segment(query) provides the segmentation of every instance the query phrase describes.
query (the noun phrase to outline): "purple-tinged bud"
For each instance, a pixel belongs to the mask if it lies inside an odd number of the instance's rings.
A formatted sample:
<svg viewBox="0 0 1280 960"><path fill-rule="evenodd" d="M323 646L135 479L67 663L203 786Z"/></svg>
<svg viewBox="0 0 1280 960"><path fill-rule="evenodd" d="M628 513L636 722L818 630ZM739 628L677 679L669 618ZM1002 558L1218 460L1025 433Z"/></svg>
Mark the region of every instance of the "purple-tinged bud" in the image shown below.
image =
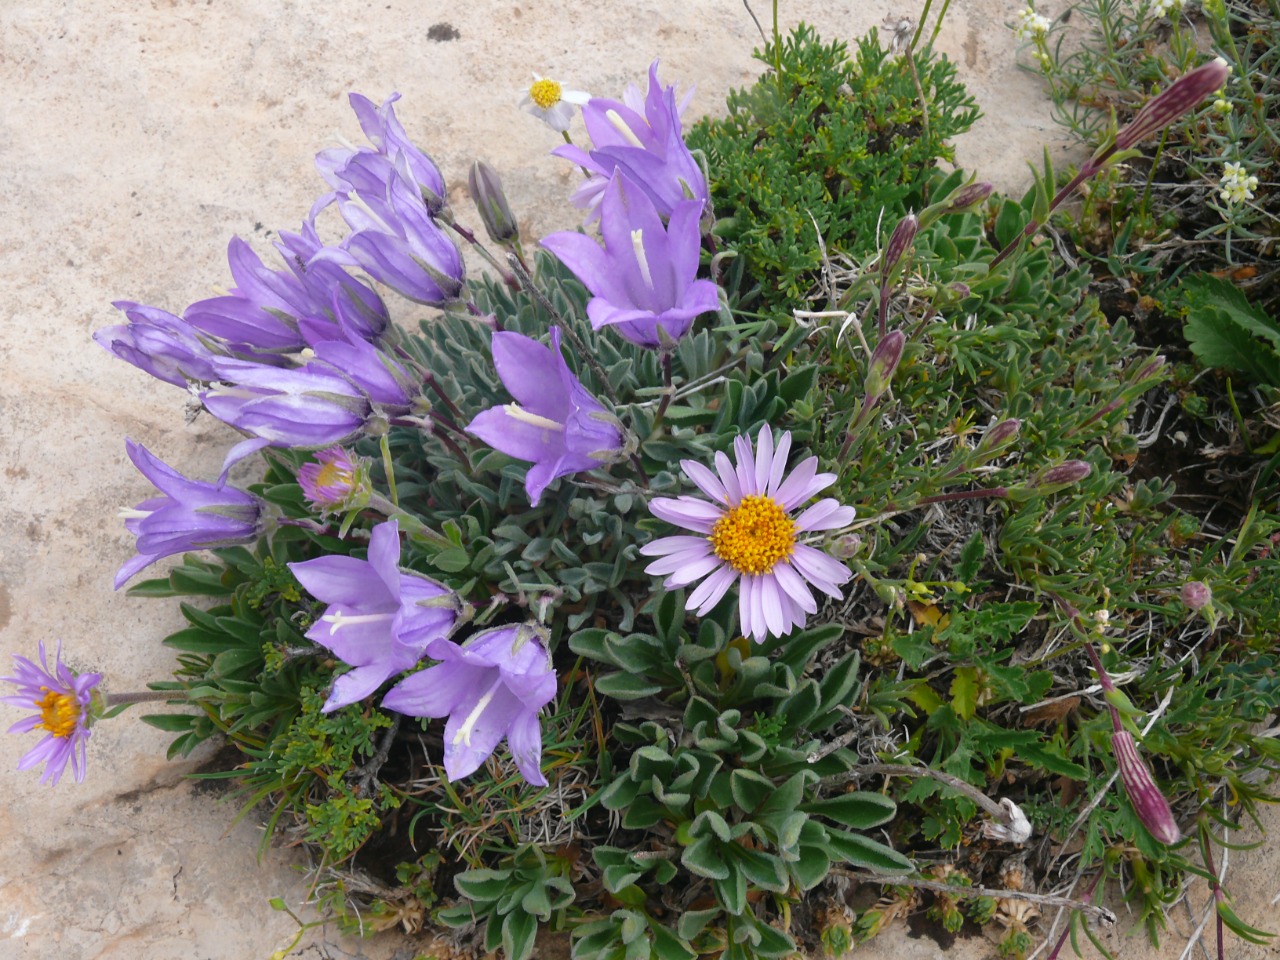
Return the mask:
<svg viewBox="0 0 1280 960"><path fill-rule="evenodd" d="M1064 489L1081 481L1090 476L1092 469L1091 465L1086 461L1078 460L1071 460L1047 469L1040 474L1034 482L1038 492L1044 493L1053 492Z"/></svg>
<svg viewBox="0 0 1280 960"><path fill-rule="evenodd" d="M1157 355L1139 368L1133 380L1136 384L1155 376L1162 370L1166 363L1166 358L1162 355Z"/></svg>
<svg viewBox="0 0 1280 960"><path fill-rule="evenodd" d="M315 461L305 463L298 469L297 478L306 499L322 513L347 511L361 509L368 503L372 489L369 474L369 459L351 454L339 445L314 453Z"/></svg>
<svg viewBox="0 0 1280 960"><path fill-rule="evenodd" d="M1202 581L1190 581L1183 585L1180 591L1180 597L1183 603L1191 610L1198 611L1210 604L1212 600L1212 592L1210 587Z"/></svg>
<svg viewBox="0 0 1280 960"><path fill-rule="evenodd" d="M517 221L510 208L497 172L484 161L476 160L469 171L469 190L488 234L495 243L506 244L516 239L519 233Z"/></svg>
<svg viewBox="0 0 1280 960"><path fill-rule="evenodd" d="M913 241L919 228L919 219L913 214L909 214L896 225L881 259L881 275L883 279L887 279L890 273L897 265Z"/></svg>
<svg viewBox="0 0 1280 960"><path fill-rule="evenodd" d="M849 533L836 538L827 545L827 552L839 560L845 561L855 557L863 548L863 538L855 533Z"/></svg>
<svg viewBox="0 0 1280 960"><path fill-rule="evenodd" d="M1132 735L1122 730L1113 734L1111 739L1113 754L1116 760L1124 788L1137 815L1142 824L1158 842L1167 845L1177 843L1182 837L1168 802L1155 783L1150 772L1138 754Z"/></svg>
<svg viewBox="0 0 1280 960"><path fill-rule="evenodd" d="M971 211L987 200L994 191L994 185L987 182L968 183L957 189L938 204L937 215L951 215Z"/></svg>
<svg viewBox="0 0 1280 960"><path fill-rule="evenodd" d="M1221 56L1177 78L1170 87L1144 105L1131 122L1118 132L1112 153L1129 149L1159 132L1180 117L1194 109L1204 100L1224 85L1230 73L1227 62Z"/></svg>
<svg viewBox="0 0 1280 960"><path fill-rule="evenodd" d="M991 454L1015 440L1020 432L1021 422L1018 418L1002 420L988 428L978 445L977 452L984 454Z"/></svg>
<svg viewBox="0 0 1280 960"><path fill-rule="evenodd" d="M873 352L869 362L865 383L865 390L868 406L875 403L887 391L901 359L906 340L905 334L900 331L892 331L881 339Z"/></svg>

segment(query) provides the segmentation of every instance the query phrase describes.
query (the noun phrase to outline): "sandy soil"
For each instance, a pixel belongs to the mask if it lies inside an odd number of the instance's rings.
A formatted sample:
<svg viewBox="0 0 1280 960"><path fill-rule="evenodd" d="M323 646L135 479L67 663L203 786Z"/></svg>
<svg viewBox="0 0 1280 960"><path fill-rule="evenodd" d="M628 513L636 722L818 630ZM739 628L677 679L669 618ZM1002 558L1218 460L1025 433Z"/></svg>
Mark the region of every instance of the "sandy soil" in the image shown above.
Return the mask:
<svg viewBox="0 0 1280 960"><path fill-rule="evenodd" d="M566 202L572 171L545 155L558 137L514 106L531 71L562 78L573 87L614 96L660 55L665 79L697 83L693 112L717 111L728 88L748 83L760 70L749 54L759 37L742 4L728 0L636 0L630 4L501 2L234 0L7 0L0 8L0 169L10 184L0 258L9 291L0 309L0 428L6 492L0 504L0 663L60 637L73 667L103 671L112 690L131 690L167 676L174 657L158 640L180 624L173 604L127 599L111 590L112 574L134 551L115 511L151 495L123 454L126 434L191 476L212 476L230 435L207 417L184 423L182 394L108 356L89 341L92 330L117 321L109 302L125 297L176 311L229 281L224 248L234 233L266 253L271 230L295 228L322 187L310 159L338 133L359 137L344 95L402 93L401 119L441 165L463 207L467 165L481 155L501 170L531 239L577 222ZM234 960L264 957L289 942L295 923L267 905L277 895L306 914L307 885L296 850L272 849L257 860L258 827L184 776L208 757L166 763L167 736L126 716L94 731L88 779L50 789L13 769L29 738L0 737L0 958L7 960ZM953 58L987 115L959 145L960 159L1006 189L1020 190L1045 140L1062 149L1037 83L1015 67L1008 23L1018 5L1012 0L964 0L953 4L938 45ZM782 3L784 24L808 20L826 37L852 38L889 15L919 15L921 1ZM1280 874L1273 853L1240 857L1240 913L1266 925ZM391 938L370 946L313 938L303 956L412 957L414 945ZM866 956L935 957L944 952L935 943L894 934L861 951ZM1126 954L1178 956L1181 940L1172 935L1163 955L1117 940ZM975 939L945 952L989 956L990 944ZM1267 956L1257 948L1232 948L1232 958Z"/></svg>

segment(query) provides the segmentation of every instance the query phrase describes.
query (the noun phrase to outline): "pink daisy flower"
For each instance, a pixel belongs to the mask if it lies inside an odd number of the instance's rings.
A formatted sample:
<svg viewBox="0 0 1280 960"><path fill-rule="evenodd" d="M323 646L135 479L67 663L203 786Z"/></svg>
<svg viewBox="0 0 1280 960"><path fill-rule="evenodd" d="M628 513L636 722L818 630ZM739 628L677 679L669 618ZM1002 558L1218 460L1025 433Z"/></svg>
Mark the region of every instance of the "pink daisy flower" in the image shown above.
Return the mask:
<svg viewBox="0 0 1280 960"><path fill-rule="evenodd" d="M793 516L795 510L837 480L834 473L817 473L818 457L810 457L785 476L792 435L784 431L775 449L771 430L766 424L759 432L755 451L745 435L734 439L735 464L723 451L715 454L716 471L690 459L680 462L684 473L707 497L654 498L648 507L655 516L698 534L660 538L640 548L643 555L659 558L646 568L647 573L666 576L664 586L671 590L707 578L687 597L687 607L704 617L736 581L739 585L739 616L741 632L762 643L768 636L785 636L818 610L811 586L836 599L843 597L839 587L851 578L849 569L823 552L799 540L802 534L841 528L854 520L854 508L840 505L833 497L822 499Z"/></svg>
<svg viewBox="0 0 1280 960"><path fill-rule="evenodd" d="M102 679L99 673L76 674L61 662L59 645L52 671L48 666L45 648L42 641L39 646L41 662L38 666L27 658L15 654L16 676L0 678L0 681L17 686L18 694L0 697L0 701L38 711L10 727L8 733L23 733L37 728L47 734L19 760L18 769L25 770L44 762L46 767L40 781L56 785L70 761L76 782L83 781L85 773L85 744L90 736L90 706L93 690Z"/></svg>

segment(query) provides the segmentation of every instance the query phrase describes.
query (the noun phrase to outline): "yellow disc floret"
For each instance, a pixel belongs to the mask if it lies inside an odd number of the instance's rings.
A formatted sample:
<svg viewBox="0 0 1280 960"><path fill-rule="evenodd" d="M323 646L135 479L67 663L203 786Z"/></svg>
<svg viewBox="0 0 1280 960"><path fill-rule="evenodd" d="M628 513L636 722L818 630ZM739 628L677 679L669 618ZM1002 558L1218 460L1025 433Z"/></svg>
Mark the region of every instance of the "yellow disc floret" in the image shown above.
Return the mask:
<svg viewBox="0 0 1280 960"><path fill-rule="evenodd" d="M738 572L754 575L766 573L780 561L790 556L796 543L794 522L776 501L765 495L748 495L716 522L709 537L715 555L726 562Z"/></svg>
<svg viewBox="0 0 1280 960"><path fill-rule="evenodd" d="M331 462L327 462L322 464L316 475L316 484L317 488L335 487L348 490L354 482L354 475L352 471L342 464Z"/></svg>
<svg viewBox="0 0 1280 960"><path fill-rule="evenodd" d="M45 729L56 737L63 738L70 737L76 729L81 714L81 705L75 696L41 687L45 694L40 700L36 701L34 705L41 710L42 718L38 727Z"/></svg>
<svg viewBox="0 0 1280 960"><path fill-rule="evenodd" d="M544 110L551 108L560 102L562 93L561 85L556 81L548 79L539 79L532 84L529 91L530 98L537 107Z"/></svg>

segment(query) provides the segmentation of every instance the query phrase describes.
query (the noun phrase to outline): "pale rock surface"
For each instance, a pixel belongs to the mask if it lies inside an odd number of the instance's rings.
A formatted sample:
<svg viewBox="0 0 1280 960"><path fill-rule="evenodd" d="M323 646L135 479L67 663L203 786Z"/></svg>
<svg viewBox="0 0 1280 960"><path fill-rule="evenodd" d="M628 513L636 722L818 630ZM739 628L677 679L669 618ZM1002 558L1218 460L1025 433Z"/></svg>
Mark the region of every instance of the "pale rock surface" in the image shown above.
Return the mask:
<svg viewBox="0 0 1280 960"><path fill-rule="evenodd" d="M115 511L152 495L123 453L126 434L193 477L213 477L231 434L207 417L184 423L182 392L150 379L91 344L91 332L118 319L109 301L125 297L176 311L229 282L224 249L234 233L267 254L273 231L296 228L323 186L310 161L337 134L360 138L345 93L404 94L399 113L408 130L438 161L464 210L466 166L481 155L503 174L529 240L577 222L566 201L574 171L546 156L559 137L514 106L532 70L563 79L571 86L614 97L661 55L663 79L697 83L692 114L719 110L726 90L749 83L762 69L749 55L759 36L741 3L640 0L626 4L500 2L235 0L7 0L0 8L0 165L8 185L0 263L9 290L0 308L0 425L5 491L0 507L0 664L61 637L73 667L102 671L117 692L167 677L174 656L158 640L181 624L174 604L128 599L111 591L112 574L133 552ZM169 737L127 716L98 727L89 746L89 777L51 790L12 770L31 738L0 737L0 960L250 960L288 944L296 925L266 903L278 895L305 916L308 887L297 852L274 848L257 860L258 826L187 778L208 755L170 764L163 759ZM959 158L1005 189L1022 190L1042 142L1061 143L1036 79L1016 68L1008 23L1019 5L1010 0L953 3L939 41L988 115L959 145ZM807 19L826 37L853 38L889 15L918 16L922 2L782 2L784 25ZM411 957L416 947L395 937L370 944L312 938L303 957ZM1264 921L1276 881L1275 860L1255 858L1240 913ZM885 939L862 951L924 958L941 955L932 942ZM989 944L963 941L954 950L989 955ZM1265 954L1233 948L1232 958Z"/></svg>

